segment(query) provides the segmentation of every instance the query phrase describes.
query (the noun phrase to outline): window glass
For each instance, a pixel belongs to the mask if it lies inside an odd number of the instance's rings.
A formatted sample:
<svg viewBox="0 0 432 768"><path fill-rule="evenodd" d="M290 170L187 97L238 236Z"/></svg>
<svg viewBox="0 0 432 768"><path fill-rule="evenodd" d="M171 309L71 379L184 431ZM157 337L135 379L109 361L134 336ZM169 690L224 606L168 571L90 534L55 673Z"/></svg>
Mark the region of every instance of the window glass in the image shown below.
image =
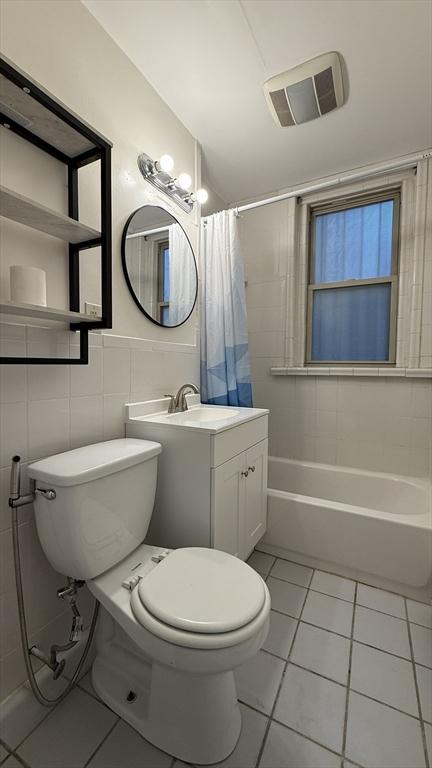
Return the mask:
<svg viewBox="0 0 432 768"><path fill-rule="evenodd" d="M169 247L167 246L163 251L163 302L169 302L170 298L170 260Z"/></svg>
<svg viewBox="0 0 432 768"><path fill-rule="evenodd" d="M392 275L393 222L394 208L394 200L381 201L334 212L319 214L314 217L314 250L311 273L311 283L338 282L348 280L373 278Z"/></svg>
<svg viewBox="0 0 432 768"><path fill-rule="evenodd" d="M360 361L364 362L387 361L389 354L391 283L385 283L351 287L331 288L314 291L312 314L312 344L311 359L316 362L329 361Z"/></svg>

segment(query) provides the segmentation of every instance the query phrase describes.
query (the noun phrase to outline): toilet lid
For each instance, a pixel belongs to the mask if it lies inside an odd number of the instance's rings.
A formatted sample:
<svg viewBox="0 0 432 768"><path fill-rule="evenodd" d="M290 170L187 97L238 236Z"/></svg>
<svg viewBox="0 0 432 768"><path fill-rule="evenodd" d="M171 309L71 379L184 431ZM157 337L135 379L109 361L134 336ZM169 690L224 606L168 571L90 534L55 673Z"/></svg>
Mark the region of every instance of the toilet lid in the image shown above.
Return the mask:
<svg viewBox="0 0 432 768"><path fill-rule="evenodd" d="M138 588L139 597L146 610L160 621L171 626L192 632L207 633L222 633L237 629L252 621L262 609L265 601L265 588L263 580L250 566L233 556L217 550L194 547L174 550L144 578L140 580Z"/></svg>

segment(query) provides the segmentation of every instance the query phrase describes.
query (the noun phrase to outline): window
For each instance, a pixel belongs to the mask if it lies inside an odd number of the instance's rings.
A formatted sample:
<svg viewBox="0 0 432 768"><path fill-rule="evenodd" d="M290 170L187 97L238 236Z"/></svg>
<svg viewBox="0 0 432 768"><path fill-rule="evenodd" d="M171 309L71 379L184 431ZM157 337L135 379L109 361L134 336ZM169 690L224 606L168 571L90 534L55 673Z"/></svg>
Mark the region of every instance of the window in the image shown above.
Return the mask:
<svg viewBox="0 0 432 768"><path fill-rule="evenodd" d="M400 196L398 191L394 191L318 207L311 208L309 275L307 321L307 364L332 363L382 364L395 363L399 210Z"/></svg>
<svg viewBox="0 0 432 768"><path fill-rule="evenodd" d="M168 241L164 241L159 244L158 253L158 298L159 322L163 324L169 324L169 311L170 289L170 281L169 266L170 258Z"/></svg>

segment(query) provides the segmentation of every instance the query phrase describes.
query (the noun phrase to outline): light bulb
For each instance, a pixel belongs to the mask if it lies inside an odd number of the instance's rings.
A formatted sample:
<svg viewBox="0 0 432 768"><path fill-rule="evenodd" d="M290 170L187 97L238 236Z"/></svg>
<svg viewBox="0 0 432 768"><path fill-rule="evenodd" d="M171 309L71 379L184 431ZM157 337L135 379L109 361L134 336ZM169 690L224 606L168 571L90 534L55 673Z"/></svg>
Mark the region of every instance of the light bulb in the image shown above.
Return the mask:
<svg viewBox="0 0 432 768"><path fill-rule="evenodd" d="M197 201L201 204L205 204L207 202L208 198L208 191L203 188L199 189L198 189L196 193L196 197Z"/></svg>
<svg viewBox="0 0 432 768"><path fill-rule="evenodd" d="M174 166L174 161L172 157L168 154L163 154L158 163L159 166L164 172L169 173L171 172Z"/></svg>
<svg viewBox="0 0 432 768"><path fill-rule="evenodd" d="M190 175L186 173L181 173L178 178L177 180L178 186L182 189L186 191L190 188L192 183L192 179Z"/></svg>

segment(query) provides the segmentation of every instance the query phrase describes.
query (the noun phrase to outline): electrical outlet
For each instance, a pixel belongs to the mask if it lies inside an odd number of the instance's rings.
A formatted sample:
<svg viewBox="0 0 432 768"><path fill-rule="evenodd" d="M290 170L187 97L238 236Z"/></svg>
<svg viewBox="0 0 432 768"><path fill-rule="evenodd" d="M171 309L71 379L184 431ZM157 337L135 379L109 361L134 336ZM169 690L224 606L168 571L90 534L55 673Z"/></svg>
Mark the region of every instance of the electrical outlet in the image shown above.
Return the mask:
<svg viewBox="0 0 432 768"><path fill-rule="evenodd" d="M101 305L93 303L87 302L85 302L85 314L96 318L101 319L100 318L102 314L102 309Z"/></svg>

